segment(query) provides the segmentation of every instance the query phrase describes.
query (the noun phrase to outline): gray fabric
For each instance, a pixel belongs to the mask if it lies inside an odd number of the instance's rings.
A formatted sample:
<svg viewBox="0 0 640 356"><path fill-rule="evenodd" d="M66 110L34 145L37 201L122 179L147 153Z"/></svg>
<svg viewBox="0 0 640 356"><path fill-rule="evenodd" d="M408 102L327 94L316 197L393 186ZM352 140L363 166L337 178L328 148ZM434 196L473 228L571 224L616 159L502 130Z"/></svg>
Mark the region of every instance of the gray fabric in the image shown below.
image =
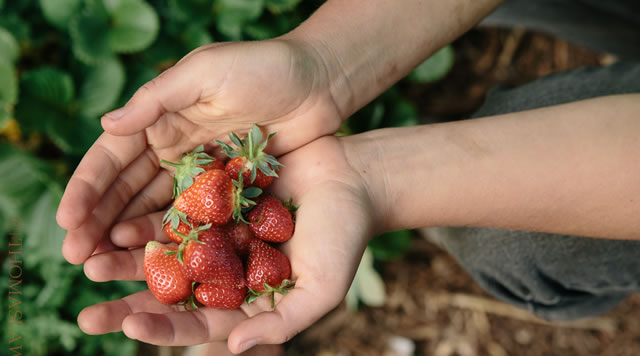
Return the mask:
<svg viewBox="0 0 640 356"><path fill-rule="evenodd" d="M441 245L450 252L481 286L498 298L531 311L541 317L550 320L566 320L596 315L611 309L631 293L640 290L640 241L627 241L598 239L530 232L480 228L452 228L449 235L440 239ZM498 87L490 92L483 106L474 116L486 116L537 108L605 95L640 92L640 63L619 63L603 68L586 68L550 76L517 88Z"/></svg>
<svg viewBox="0 0 640 356"><path fill-rule="evenodd" d="M612 53L626 59L640 59L640 1L636 0L508 0L492 14L484 20L483 25L487 25L509 27L520 26L558 36L593 50Z"/></svg>

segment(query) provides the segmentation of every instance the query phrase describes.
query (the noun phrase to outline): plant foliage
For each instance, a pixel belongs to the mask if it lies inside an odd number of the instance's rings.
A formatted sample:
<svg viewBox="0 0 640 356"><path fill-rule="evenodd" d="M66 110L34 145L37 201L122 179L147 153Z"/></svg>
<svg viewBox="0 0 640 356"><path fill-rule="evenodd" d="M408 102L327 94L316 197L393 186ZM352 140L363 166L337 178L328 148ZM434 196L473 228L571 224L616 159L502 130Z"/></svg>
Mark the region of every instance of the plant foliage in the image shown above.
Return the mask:
<svg viewBox="0 0 640 356"><path fill-rule="evenodd" d="M199 46L216 41L245 40L261 40L281 35L293 29L321 5L323 1L279 0L28 0L12 1L0 0L0 152L0 228L2 268L6 276L10 267L8 242L9 232L23 237L24 272L20 305L24 321L18 333L24 336L21 353L31 355L135 355L136 343L117 333L100 336L87 336L76 325L77 314L86 306L120 297L144 289L144 283L133 282L92 283L85 278L81 266L68 265L59 253L65 232L56 225L55 212L67 180L82 156L102 131L99 120L102 114L124 104L138 88L174 64L187 53ZM416 107L404 98L397 89L393 88L355 115L344 132L357 132L378 127L416 124L418 119ZM0 299L6 306L10 280L3 278L0 282ZM0 315L5 343L9 336L7 312ZM379 259L381 246L372 246L372 255Z"/></svg>

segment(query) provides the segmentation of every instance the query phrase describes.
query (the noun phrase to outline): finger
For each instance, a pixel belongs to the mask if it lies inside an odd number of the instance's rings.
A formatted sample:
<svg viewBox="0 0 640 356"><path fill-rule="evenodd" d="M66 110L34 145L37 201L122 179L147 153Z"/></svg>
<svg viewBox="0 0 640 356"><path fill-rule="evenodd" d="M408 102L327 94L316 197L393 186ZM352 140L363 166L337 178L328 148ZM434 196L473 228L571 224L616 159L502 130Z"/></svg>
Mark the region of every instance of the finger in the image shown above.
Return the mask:
<svg viewBox="0 0 640 356"><path fill-rule="evenodd" d="M101 239L100 240L95 249L91 255L96 255L115 250L118 250L118 246L115 245L109 238L105 237Z"/></svg>
<svg viewBox="0 0 640 356"><path fill-rule="evenodd" d="M125 106L112 112L105 114L102 119L102 125L105 131L117 136L134 134L152 125L164 114L168 112L176 112L186 108L196 103L201 95L204 73L211 73L211 67L207 68L202 60L197 60L198 56L194 55L170 68L138 89L133 96Z"/></svg>
<svg viewBox="0 0 640 356"><path fill-rule="evenodd" d="M62 251L65 258L71 263L82 263L94 252L99 242L104 236L122 210L133 196L147 184L156 174L159 168L159 163L152 151L146 150L117 176L111 186L106 192L98 205L81 226L68 232L63 243Z"/></svg>
<svg viewBox="0 0 640 356"><path fill-rule="evenodd" d="M164 208L171 200L172 196L172 186L173 182L170 173L166 170L162 169L153 180L140 191L129 203L118 218L121 221L127 220L157 211Z"/></svg>
<svg viewBox="0 0 640 356"><path fill-rule="evenodd" d="M226 342L220 341L196 346L193 346L193 353L188 354L224 356L234 356L236 355L229 350ZM280 345L260 345L241 354L243 356L279 356L284 354L284 348ZM191 353L191 348L187 351Z"/></svg>
<svg viewBox="0 0 640 356"><path fill-rule="evenodd" d="M85 333L93 335L109 333L122 330L122 321L129 315L139 312L162 313L170 312L174 310L172 306L165 305L158 302L149 290L145 290L125 297L117 300L102 303L90 306L82 310L78 316L78 325Z"/></svg>
<svg viewBox="0 0 640 356"><path fill-rule="evenodd" d="M107 252L95 255L89 258L84 264L84 271L86 276L91 280L97 282L104 282L114 280L144 280L144 248L140 248L129 250L119 250Z"/></svg>
<svg viewBox="0 0 640 356"><path fill-rule="evenodd" d="M99 137L86 154L75 171L66 188L57 212L57 222L63 228L69 230L77 228L84 222L116 178L121 172L126 167L143 152L146 146L146 141L143 134L125 137L118 137L105 133Z"/></svg>
<svg viewBox="0 0 640 356"><path fill-rule="evenodd" d="M325 301L304 288L296 287L285 296L273 311L265 311L243 321L231 331L228 340L229 349L235 353L241 353L259 344L280 344L289 340L298 333L305 329L338 304L333 304L333 297ZM264 325L270 325L266 329Z"/></svg>
<svg viewBox="0 0 640 356"><path fill-rule="evenodd" d="M149 241L155 240L164 243L170 242L162 228L162 219L164 215L164 211L157 212L121 222L114 226L110 233L111 241L116 245L122 247L136 247L143 246Z"/></svg>
<svg viewBox="0 0 640 356"><path fill-rule="evenodd" d="M123 332L130 338L157 345L170 346L180 346L200 344L213 341L225 340L232 328L247 317L239 310L224 310L202 307L194 311L178 311L161 314L143 312L130 315L125 318L122 324Z"/></svg>

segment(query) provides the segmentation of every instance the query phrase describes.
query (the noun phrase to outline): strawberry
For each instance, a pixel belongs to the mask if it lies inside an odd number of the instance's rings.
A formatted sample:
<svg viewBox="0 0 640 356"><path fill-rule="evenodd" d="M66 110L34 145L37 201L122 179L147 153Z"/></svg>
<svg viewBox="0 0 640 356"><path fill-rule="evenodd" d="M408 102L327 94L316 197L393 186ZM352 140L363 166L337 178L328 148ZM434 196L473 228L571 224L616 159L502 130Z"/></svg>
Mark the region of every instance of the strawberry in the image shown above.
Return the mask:
<svg viewBox="0 0 640 356"><path fill-rule="evenodd" d="M174 246L168 246L155 241L149 241L145 247L144 264L144 272L148 287L157 300L164 304L175 304L185 300L191 296L192 292L192 282L182 273L182 268L175 255L177 248Z"/></svg>
<svg viewBox="0 0 640 356"><path fill-rule="evenodd" d="M247 224L241 222L239 223L231 223L227 226L228 234L230 239L234 245L234 248L239 257L243 259L247 256L249 248L249 243L254 237L249 228Z"/></svg>
<svg viewBox="0 0 640 356"><path fill-rule="evenodd" d="M178 261L182 262L182 271L189 280L204 283L216 283L220 285L237 287L243 285L243 269L242 262L235 252L233 244L227 235L226 231L223 227L215 226L211 227L207 226L192 230L188 236L183 235L183 243L178 249Z"/></svg>
<svg viewBox="0 0 640 356"><path fill-rule="evenodd" d="M250 293L245 300L249 304L258 297L262 295L270 295L272 308L274 305L274 296L276 292L284 294L293 287L293 282L289 280L291 273L290 263L287 257L278 250L261 240L254 238L249 242L249 251L245 273L245 279Z"/></svg>
<svg viewBox="0 0 640 356"><path fill-rule="evenodd" d="M233 180L222 170L215 169L201 174L201 176L174 201L173 207L165 216L165 221L175 221L175 215L185 214L195 221L204 224L211 223L217 225L225 225L232 217L237 220L244 220L241 209L255 205L255 201L249 200L258 196L262 191L258 188L254 187L243 189L243 181L241 176L238 181Z"/></svg>
<svg viewBox="0 0 640 356"><path fill-rule="evenodd" d="M215 283L204 283L195 288L195 298L201 303L206 306L221 309L236 309L240 307L243 302L246 295L247 289L245 286L237 287L220 285Z"/></svg>
<svg viewBox="0 0 640 356"><path fill-rule="evenodd" d="M170 209L165 215L163 219L163 230L169 239L174 242L179 244L183 242L183 238L174 231L176 231L183 235L187 235L193 228L193 221L184 214L179 212L172 214Z"/></svg>
<svg viewBox="0 0 640 356"><path fill-rule="evenodd" d="M277 175L275 171L282 166L273 156L269 155L264 152L268 142L276 133L269 135L266 139L262 140L262 132L258 126L254 124L247 136L242 141L234 132L229 135L230 140L236 147L236 149L227 144L220 141L216 141L222 148L225 154L231 158L229 162L225 165L225 170L233 180L241 174L247 186L254 186L263 189L270 184Z"/></svg>
<svg viewBox="0 0 640 356"><path fill-rule="evenodd" d="M254 235L264 241L277 242L283 242L288 240L292 237L294 229L294 221L290 210L278 199L272 196L266 196L251 210L248 216L250 224L249 226Z"/></svg>
<svg viewBox="0 0 640 356"><path fill-rule="evenodd" d="M192 185L195 177L207 171L215 169L224 169L225 165L223 161L214 158L204 152L204 146L200 145L190 152L183 155L178 163L171 162L164 160L160 161L167 165L175 168L173 179L174 183L173 190L173 196L174 198L178 196L186 189Z"/></svg>
<svg viewBox="0 0 640 356"><path fill-rule="evenodd" d="M251 181L251 177L253 164L245 157L236 157L229 160L226 164L224 169L230 177L237 177L241 173L245 182L251 182L246 185L249 186L255 186L263 189L272 183L275 176L267 175L258 169L255 177L253 181ZM272 169L270 164L266 163L270 169Z"/></svg>

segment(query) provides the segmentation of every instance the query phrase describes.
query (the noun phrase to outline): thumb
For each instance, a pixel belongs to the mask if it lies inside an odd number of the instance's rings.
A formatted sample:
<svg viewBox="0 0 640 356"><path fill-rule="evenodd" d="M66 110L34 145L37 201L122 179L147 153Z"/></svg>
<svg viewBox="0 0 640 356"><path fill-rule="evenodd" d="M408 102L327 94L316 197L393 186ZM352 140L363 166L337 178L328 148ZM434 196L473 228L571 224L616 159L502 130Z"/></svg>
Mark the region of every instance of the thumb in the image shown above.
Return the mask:
<svg viewBox="0 0 640 356"><path fill-rule="evenodd" d="M228 348L235 353L241 353L258 344L280 344L287 341L300 332L308 327L337 305L342 299L329 298L324 299L304 288L295 287L276 305L275 310L263 312L243 321L232 330L228 338Z"/></svg>
<svg viewBox="0 0 640 356"><path fill-rule="evenodd" d="M106 114L102 118L102 125L105 131L114 135L121 136L134 134L152 125L165 113L179 111L196 103L202 91L201 87L203 74L198 65L188 59L173 66L139 88L125 106Z"/></svg>

